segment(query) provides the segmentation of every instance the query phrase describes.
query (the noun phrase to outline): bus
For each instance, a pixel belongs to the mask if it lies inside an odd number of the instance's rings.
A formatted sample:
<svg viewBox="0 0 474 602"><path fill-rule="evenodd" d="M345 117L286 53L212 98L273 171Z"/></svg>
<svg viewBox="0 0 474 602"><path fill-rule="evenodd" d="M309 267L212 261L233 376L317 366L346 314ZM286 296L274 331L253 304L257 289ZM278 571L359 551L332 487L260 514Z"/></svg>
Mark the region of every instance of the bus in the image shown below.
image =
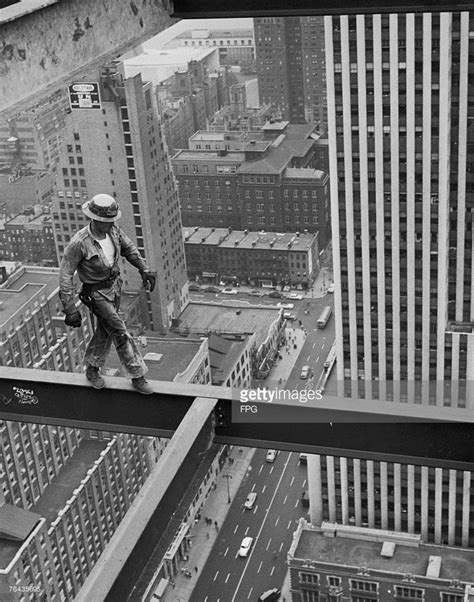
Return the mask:
<svg viewBox="0 0 474 602"><path fill-rule="evenodd" d="M331 315L332 311L332 310L331 306L326 306L317 321L317 325L320 329L324 328L327 324Z"/></svg>

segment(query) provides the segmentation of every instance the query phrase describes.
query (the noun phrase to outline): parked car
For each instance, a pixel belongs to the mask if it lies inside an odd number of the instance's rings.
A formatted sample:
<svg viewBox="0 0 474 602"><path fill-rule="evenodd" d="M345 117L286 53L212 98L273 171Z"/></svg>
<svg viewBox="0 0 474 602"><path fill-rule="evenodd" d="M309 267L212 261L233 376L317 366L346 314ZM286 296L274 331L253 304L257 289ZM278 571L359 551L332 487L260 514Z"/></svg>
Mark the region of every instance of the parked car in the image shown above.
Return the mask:
<svg viewBox="0 0 474 602"><path fill-rule="evenodd" d="M263 296L263 293L261 291L255 290L253 290L248 293L250 297L251 296L259 297Z"/></svg>
<svg viewBox="0 0 474 602"><path fill-rule="evenodd" d="M288 300L289 299L296 300L301 300L303 299L303 295L296 293L291 293L287 295Z"/></svg>
<svg viewBox="0 0 474 602"><path fill-rule="evenodd" d="M234 295L238 293L239 292L235 289L230 287L227 287L222 290L222 294Z"/></svg>
<svg viewBox="0 0 474 602"><path fill-rule="evenodd" d="M198 285L193 283L190 283L188 287L189 291L200 291L201 289L202 288Z"/></svg>
<svg viewBox="0 0 474 602"><path fill-rule="evenodd" d="M244 504L244 508L249 510L252 509L255 503L257 497L257 493L253 492L249 493Z"/></svg>
<svg viewBox="0 0 474 602"><path fill-rule="evenodd" d="M327 288L327 292L330 293L334 293L334 285L330 284Z"/></svg>
<svg viewBox="0 0 474 602"><path fill-rule="evenodd" d="M271 449L267 451L266 458L266 462L273 463L275 460L277 453L277 451L273 449Z"/></svg>
<svg viewBox="0 0 474 602"><path fill-rule="evenodd" d="M208 286L203 289L204 292L215 293L219 293L221 292L219 288L215 286Z"/></svg>
<svg viewBox="0 0 474 602"><path fill-rule="evenodd" d="M310 375L311 371L310 366L308 365L304 365L302 368L300 375L300 378L303 379L308 379Z"/></svg>
<svg viewBox="0 0 474 602"><path fill-rule="evenodd" d="M288 311L284 311L283 315L284 319L291 321L292 321L296 320L296 315L295 315Z"/></svg>
<svg viewBox="0 0 474 602"><path fill-rule="evenodd" d="M283 303L281 302L277 304L277 307L285 309L290 310L294 308L294 304L292 303Z"/></svg>
<svg viewBox="0 0 474 602"><path fill-rule="evenodd" d="M302 464L307 464L307 454L303 453L302 452L299 456L299 463Z"/></svg>
<svg viewBox="0 0 474 602"><path fill-rule="evenodd" d="M280 299L284 296L278 291L272 291L269 293L269 297L271 298Z"/></svg>
<svg viewBox="0 0 474 602"><path fill-rule="evenodd" d="M247 557L253 543L253 538L251 537L246 537L242 540L240 548L238 552L238 556L243 557Z"/></svg>
<svg viewBox="0 0 474 602"><path fill-rule="evenodd" d="M258 602L276 602L280 600L281 592L278 588L273 588L271 589L266 591L261 594L258 599Z"/></svg>

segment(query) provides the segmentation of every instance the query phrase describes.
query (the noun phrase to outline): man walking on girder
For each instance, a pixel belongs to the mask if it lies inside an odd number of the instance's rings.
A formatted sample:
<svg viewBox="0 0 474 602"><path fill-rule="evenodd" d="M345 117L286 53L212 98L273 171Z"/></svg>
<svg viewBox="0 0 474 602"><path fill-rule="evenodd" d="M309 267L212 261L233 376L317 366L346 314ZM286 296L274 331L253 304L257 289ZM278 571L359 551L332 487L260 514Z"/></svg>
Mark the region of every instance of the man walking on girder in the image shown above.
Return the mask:
<svg viewBox="0 0 474 602"><path fill-rule="evenodd" d="M91 219L90 223L75 234L66 248L60 266L60 289L59 296L63 306L66 325L79 328L82 321L81 313L77 310L74 300L75 295L73 277L76 270L82 283L82 289L78 296L96 318L97 326L85 353L86 377L95 389L105 388L105 382L100 373L113 342L126 374L132 381L133 387L142 394L151 394L153 389L144 377L147 367L133 339L119 313L122 281L118 264L120 256L124 256L141 274L144 286L153 292L157 279L150 271L145 261L133 243L114 222L120 218L121 214L117 201L109 194L98 194L81 206L85 215Z"/></svg>

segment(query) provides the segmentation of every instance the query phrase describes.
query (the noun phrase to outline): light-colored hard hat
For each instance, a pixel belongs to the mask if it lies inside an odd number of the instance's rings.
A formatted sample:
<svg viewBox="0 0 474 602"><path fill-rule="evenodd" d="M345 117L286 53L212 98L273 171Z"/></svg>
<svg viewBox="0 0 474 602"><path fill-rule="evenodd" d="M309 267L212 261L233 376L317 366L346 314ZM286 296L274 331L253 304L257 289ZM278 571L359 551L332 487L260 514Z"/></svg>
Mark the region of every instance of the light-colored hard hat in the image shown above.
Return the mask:
<svg viewBox="0 0 474 602"><path fill-rule="evenodd" d="M82 209L86 216L96 221L107 222L113 222L117 220L122 216L117 201L109 194L102 193L94 196L91 200L87 201L82 205Z"/></svg>

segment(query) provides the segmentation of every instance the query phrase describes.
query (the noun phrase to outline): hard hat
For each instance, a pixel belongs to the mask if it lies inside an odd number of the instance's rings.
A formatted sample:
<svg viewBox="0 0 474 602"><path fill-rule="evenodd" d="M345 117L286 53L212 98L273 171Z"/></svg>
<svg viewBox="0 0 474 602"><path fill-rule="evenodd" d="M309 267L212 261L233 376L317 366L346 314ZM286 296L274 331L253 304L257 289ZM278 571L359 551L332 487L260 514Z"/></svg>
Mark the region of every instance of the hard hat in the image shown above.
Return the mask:
<svg viewBox="0 0 474 602"><path fill-rule="evenodd" d="M91 200L87 201L82 205L82 209L86 216L94 220L104 222L113 222L121 217L121 213L117 201L110 195L102 193L94 196Z"/></svg>

